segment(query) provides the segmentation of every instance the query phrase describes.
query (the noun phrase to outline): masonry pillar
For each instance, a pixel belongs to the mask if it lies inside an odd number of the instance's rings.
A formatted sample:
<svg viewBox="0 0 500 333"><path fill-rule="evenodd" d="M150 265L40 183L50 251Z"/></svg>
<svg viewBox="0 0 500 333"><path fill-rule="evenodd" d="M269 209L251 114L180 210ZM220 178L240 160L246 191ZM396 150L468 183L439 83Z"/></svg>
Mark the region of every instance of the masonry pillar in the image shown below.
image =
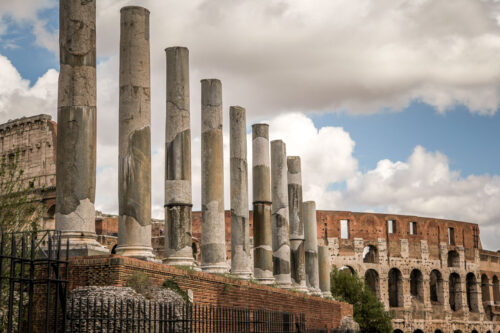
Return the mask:
<svg viewBox="0 0 500 333"><path fill-rule="evenodd" d="M216 79L207 79L201 81L201 162L202 200L202 214L201 267L203 271L211 273L226 273L228 269L226 262L224 203L223 148L222 123L222 86L220 81Z"/></svg>
<svg viewBox="0 0 500 333"><path fill-rule="evenodd" d="M129 6L121 9L120 63L119 126L119 168L118 172L119 194L119 222L117 254L142 258L154 258L153 251L151 244L151 147L150 116L150 63L149 30L149 11L143 7Z"/></svg>
<svg viewBox="0 0 500 333"><path fill-rule="evenodd" d="M189 74L189 50L184 47L171 47L166 49L167 72L166 93L167 104L166 109L166 139L165 150L166 154L165 167L165 208L166 230L165 240L166 250L166 258L164 262L171 265L194 265L192 249L192 222L191 218L192 202L191 179L191 152Z"/></svg>
<svg viewBox="0 0 500 333"><path fill-rule="evenodd" d="M330 261L329 251L327 246L318 246L318 256L319 278L319 286L323 297L332 297L331 291L330 280L330 274L331 270Z"/></svg>
<svg viewBox="0 0 500 333"><path fill-rule="evenodd" d="M250 251L249 230L248 184L247 148L246 129L246 112L243 107L235 106L230 106L230 186L231 208L231 274L244 279L249 279L252 273L250 263L251 255Z"/></svg>
<svg viewBox="0 0 500 333"><path fill-rule="evenodd" d="M303 215L305 234L305 257L306 279L308 290L314 295L321 296L321 292L319 288L319 278L318 255L317 229L316 210L316 205L314 201L308 201L303 203Z"/></svg>
<svg viewBox="0 0 500 333"><path fill-rule="evenodd" d="M252 129L253 196L253 215L254 257L254 277L260 282L266 284L270 284L274 282L272 256L272 233L271 210L270 175L269 146L269 126L266 124L253 124Z"/></svg>
<svg viewBox="0 0 500 333"><path fill-rule="evenodd" d="M96 152L96 1L60 0L60 24L59 35L60 57L60 71L58 87L58 127L56 173L57 182L56 195L56 229L62 232L62 236L69 239L71 246L69 256L96 255L110 252L96 241L95 224L95 210Z"/></svg>
<svg viewBox="0 0 500 333"><path fill-rule="evenodd" d="M290 262L289 225L288 197L287 180L287 169L286 146L284 142L280 140L275 140L271 142L271 176L272 198L272 236L273 258L273 274L276 281L280 287L287 288L291 287Z"/></svg>
<svg viewBox="0 0 500 333"><path fill-rule="evenodd" d="M287 156L288 178L289 215L290 223L290 235L291 257L291 271L292 283L297 290L307 292L305 273L305 259L304 236L304 230L302 206L302 189L301 166L300 156Z"/></svg>

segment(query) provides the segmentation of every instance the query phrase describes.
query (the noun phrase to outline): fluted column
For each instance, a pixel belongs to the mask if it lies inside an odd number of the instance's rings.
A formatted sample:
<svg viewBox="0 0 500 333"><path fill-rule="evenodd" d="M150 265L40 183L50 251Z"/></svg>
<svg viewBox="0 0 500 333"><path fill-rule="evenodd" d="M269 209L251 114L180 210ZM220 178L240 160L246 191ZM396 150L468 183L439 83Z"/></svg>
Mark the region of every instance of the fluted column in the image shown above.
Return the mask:
<svg viewBox="0 0 500 333"><path fill-rule="evenodd" d="M248 195L248 177L247 154L246 117L246 112L243 107L235 106L230 106L230 186L231 208L231 274L244 279L250 278L251 274L250 257L251 259L249 236L249 218Z"/></svg>
<svg viewBox="0 0 500 333"><path fill-rule="evenodd" d="M222 86L220 81L216 79L207 79L201 81L201 162L202 200L202 214L201 269L206 272L213 273L226 273L228 269L226 261L225 225L224 208L224 191L223 158L222 113Z"/></svg>
<svg viewBox="0 0 500 333"><path fill-rule="evenodd" d="M165 207L166 233L165 237L166 253L165 263L175 265L193 265L192 240L192 221L191 216L192 206L191 173L191 145L190 122L189 65L189 50L184 47L172 47L166 49L167 72L166 93L167 98L166 113L166 138L165 150L166 154L165 165Z"/></svg>
<svg viewBox="0 0 500 333"><path fill-rule="evenodd" d="M253 225L254 247L254 275L256 279L262 283L269 284L274 283L272 256L272 233L271 210L270 173L269 148L269 126L266 124L253 124L252 129L253 196Z"/></svg>
<svg viewBox="0 0 500 333"><path fill-rule="evenodd" d="M70 256L103 254L110 252L96 241L95 220L96 144L96 1L66 0L60 0L59 44L60 48L60 72L58 86L58 124L57 147L56 176L57 180L56 197L56 229L62 232L62 236L70 240L71 247L69 252Z"/></svg>
<svg viewBox="0 0 500 333"><path fill-rule="evenodd" d="M319 284L323 297L332 297L331 291L330 280L330 271L331 273L330 260L329 251L327 246L318 246L318 255L319 277Z"/></svg>
<svg viewBox="0 0 500 333"><path fill-rule="evenodd" d="M314 201L308 201L303 203L303 214L305 234L305 241L306 283L309 290L313 295L321 296L319 285L318 249L317 234L316 205Z"/></svg>
<svg viewBox="0 0 500 333"><path fill-rule="evenodd" d="M118 173L119 193L119 221L117 254L142 258L154 258L153 251L151 244L151 151L150 110L150 56L149 11L143 7L129 6L121 9L120 62L119 124L119 169Z"/></svg>
<svg viewBox="0 0 500 333"><path fill-rule="evenodd" d="M300 157L296 156L287 156L288 178L289 213L290 229L291 263L291 271L292 283L296 289L306 292L308 291L306 284L305 271L305 259L304 236L304 229L302 207L302 188L301 165Z"/></svg>
<svg viewBox="0 0 500 333"><path fill-rule="evenodd" d="M287 288L291 287L290 262L289 224L288 197L286 144L280 140L275 140L271 142L271 179L272 201L272 232L273 236L272 240L273 250L273 274L276 281L280 287Z"/></svg>

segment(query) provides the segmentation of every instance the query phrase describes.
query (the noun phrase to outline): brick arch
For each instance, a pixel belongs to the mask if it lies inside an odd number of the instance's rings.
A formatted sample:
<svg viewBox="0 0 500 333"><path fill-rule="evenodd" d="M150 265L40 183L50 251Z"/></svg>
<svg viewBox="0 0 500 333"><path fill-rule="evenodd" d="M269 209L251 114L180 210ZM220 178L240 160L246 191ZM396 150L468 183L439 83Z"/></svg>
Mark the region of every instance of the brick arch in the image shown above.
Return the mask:
<svg viewBox="0 0 500 333"><path fill-rule="evenodd" d="M466 276L466 291L468 308L470 312L479 312L478 299L479 290L477 281L476 276L472 273L468 273Z"/></svg>
<svg viewBox="0 0 500 333"><path fill-rule="evenodd" d="M374 245L366 245L363 251L363 263L378 263L378 250L376 246Z"/></svg>
<svg viewBox="0 0 500 333"><path fill-rule="evenodd" d="M396 268L392 268L388 274L388 281L389 303L389 307L404 307L403 281L402 275L400 270Z"/></svg>
<svg viewBox="0 0 500 333"><path fill-rule="evenodd" d="M424 294L423 279L423 275L419 269L413 269L410 274L410 293L412 297L416 300L420 302L424 302Z"/></svg>
<svg viewBox="0 0 500 333"><path fill-rule="evenodd" d="M459 274L457 273L451 273L449 277L449 301L450 309L453 311L457 311L461 309L462 307L462 295L461 278Z"/></svg>
<svg viewBox="0 0 500 333"><path fill-rule="evenodd" d="M447 261L448 267L460 267L460 257L457 251L455 250L451 250L448 252Z"/></svg>
<svg viewBox="0 0 500 333"><path fill-rule="evenodd" d="M437 305L443 305L444 303L444 295L443 280L442 275L440 271L436 269L435 269L431 271L429 278L429 282L430 300L432 304Z"/></svg>
<svg viewBox="0 0 500 333"><path fill-rule="evenodd" d="M377 271L373 269L368 269L365 273L365 282L369 289L378 297L376 298L380 298L380 282L379 275Z"/></svg>
<svg viewBox="0 0 500 333"><path fill-rule="evenodd" d="M481 288L482 302L488 302L491 300L490 289L490 281L487 275L486 274L482 274L481 277Z"/></svg>

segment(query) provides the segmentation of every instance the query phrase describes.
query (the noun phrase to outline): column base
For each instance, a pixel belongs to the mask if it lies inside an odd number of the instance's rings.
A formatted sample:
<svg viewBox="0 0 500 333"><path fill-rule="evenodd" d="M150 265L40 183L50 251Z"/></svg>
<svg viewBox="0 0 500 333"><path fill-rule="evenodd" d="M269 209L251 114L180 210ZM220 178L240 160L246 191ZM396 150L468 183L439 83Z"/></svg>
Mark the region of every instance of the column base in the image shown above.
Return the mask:
<svg viewBox="0 0 500 333"><path fill-rule="evenodd" d="M306 285L298 284L294 284L296 283L292 284L292 288L298 291L303 292L309 294L309 290Z"/></svg>
<svg viewBox="0 0 500 333"><path fill-rule="evenodd" d="M229 273L229 269L227 265L223 264L207 265L202 264L201 267L202 272L214 274L222 274Z"/></svg>
<svg viewBox="0 0 500 333"><path fill-rule="evenodd" d="M167 265L178 266L184 266L193 267L193 269L196 265L193 257L168 257L164 259L163 260L163 264Z"/></svg>
<svg viewBox="0 0 500 333"><path fill-rule="evenodd" d="M131 257L139 259L154 262L154 261L158 262L162 262L155 259L155 255L153 254L153 250L151 247L137 246L118 246L116 249L116 253L119 255L127 257Z"/></svg>
<svg viewBox="0 0 500 333"><path fill-rule="evenodd" d="M322 293L322 297L325 298L332 298L332 295L330 291L323 291Z"/></svg>
<svg viewBox="0 0 500 333"><path fill-rule="evenodd" d="M322 293L320 289L312 288L309 289L309 294L313 296L322 297Z"/></svg>
<svg viewBox="0 0 500 333"><path fill-rule="evenodd" d="M247 280L251 279L252 275L252 272L250 271L242 271L240 272L230 272L231 275L240 279Z"/></svg>
<svg viewBox="0 0 500 333"><path fill-rule="evenodd" d="M62 231L61 236L61 249L62 255L66 255L66 250L68 250L68 257L87 256L106 255L110 255L110 250L105 247L96 240L96 234L91 232L83 232L67 231L69 232ZM69 249L66 249L66 242L69 241Z"/></svg>
<svg viewBox="0 0 500 333"><path fill-rule="evenodd" d="M265 285L270 285L275 283L275 279L273 278L266 277L262 277L258 278L256 276L255 280L259 283Z"/></svg>

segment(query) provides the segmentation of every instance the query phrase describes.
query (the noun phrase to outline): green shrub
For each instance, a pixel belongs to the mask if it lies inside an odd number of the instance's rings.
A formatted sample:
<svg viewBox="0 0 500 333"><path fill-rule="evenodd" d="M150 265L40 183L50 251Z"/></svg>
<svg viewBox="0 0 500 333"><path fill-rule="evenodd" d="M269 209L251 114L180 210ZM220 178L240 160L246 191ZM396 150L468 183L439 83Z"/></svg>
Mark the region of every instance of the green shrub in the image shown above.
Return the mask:
<svg viewBox="0 0 500 333"><path fill-rule="evenodd" d="M151 280L145 273L141 272L133 272L127 279L125 283L125 286L131 288L141 295L143 295L147 294L150 289L154 287L152 282Z"/></svg>
<svg viewBox="0 0 500 333"><path fill-rule="evenodd" d="M185 302L190 302L190 300L188 294L178 286L178 284L172 279L168 279L163 282L162 286L167 289L171 290L175 292L183 298Z"/></svg>

